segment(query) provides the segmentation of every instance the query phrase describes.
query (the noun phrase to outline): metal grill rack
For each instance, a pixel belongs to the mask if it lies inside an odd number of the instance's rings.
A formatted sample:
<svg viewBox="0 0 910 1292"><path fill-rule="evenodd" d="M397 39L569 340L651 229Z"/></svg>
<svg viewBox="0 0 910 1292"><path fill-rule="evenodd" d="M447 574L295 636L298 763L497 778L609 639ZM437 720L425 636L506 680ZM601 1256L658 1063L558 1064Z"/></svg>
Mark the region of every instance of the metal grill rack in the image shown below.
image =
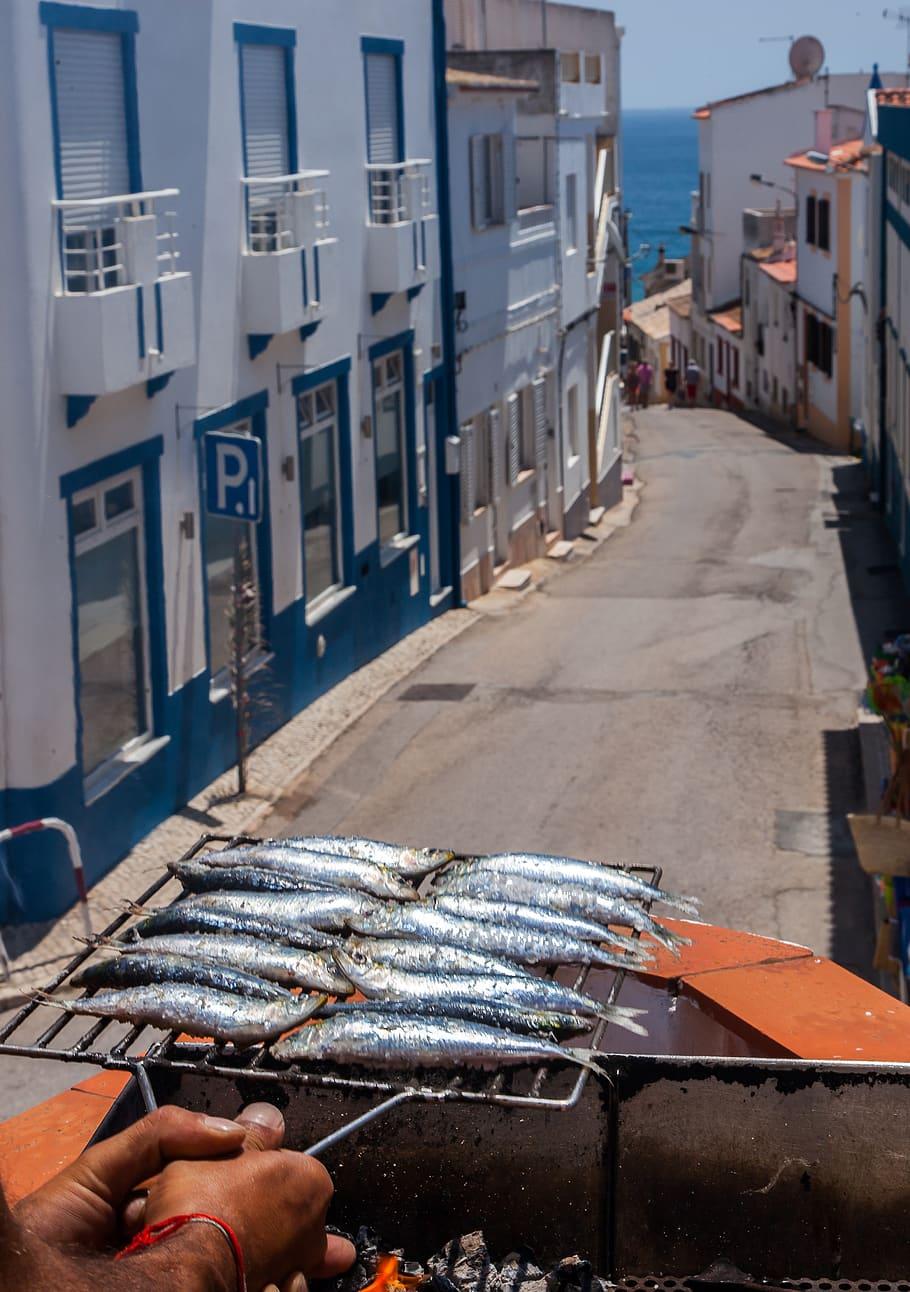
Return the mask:
<svg viewBox="0 0 910 1292"><path fill-rule="evenodd" d="M307 1150L314 1156L399 1104L407 1102L479 1102L530 1109L569 1110L577 1107L592 1073L589 1069L518 1068L490 1073L426 1074L427 1081L418 1081L414 1074L378 1075L365 1069L327 1070L325 1064L306 1069L277 1062L265 1044L239 1051L230 1045L193 1042L145 1024L131 1026L111 1020L71 1016L37 1000L26 1004L0 1031L0 1055L75 1062L133 1073L148 1111L157 1105L148 1071L155 1068L233 1079L246 1078L294 1086L308 1086L381 1096L381 1102ZM156 899L178 900L185 893L178 881L166 872L135 900L133 908L116 917L98 940L122 934L136 917L135 908L147 906ZM82 949L48 985L44 994L53 995L103 949L94 943ZM627 973L582 966L571 985L582 991L592 972L612 977L607 994L598 996L607 1004L616 1004ZM204 834L180 860L188 860L217 845L236 847L262 842L254 837ZM588 1051L598 1051L609 1024L600 1019L591 1029ZM659 886L662 874L661 867L628 867L630 871ZM457 855L451 864L468 859Z"/></svg>

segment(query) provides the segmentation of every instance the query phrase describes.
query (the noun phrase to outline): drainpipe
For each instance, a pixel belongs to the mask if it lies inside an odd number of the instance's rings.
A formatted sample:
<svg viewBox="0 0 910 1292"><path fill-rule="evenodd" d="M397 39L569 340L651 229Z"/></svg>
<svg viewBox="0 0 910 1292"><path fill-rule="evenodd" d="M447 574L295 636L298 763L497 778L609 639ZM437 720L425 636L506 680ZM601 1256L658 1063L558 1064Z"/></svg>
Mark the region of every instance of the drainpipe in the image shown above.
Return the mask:
<svg viewBox="0 0 910 1292"><path fill-rule="evenodd" d="M444 383L445 416L437 428L437 461L445 461L445 440L448 434L454 434L458 425L456 391L455 320L453 252L449 176L449 160L447 116L446 59L447 51L444 0L433 0L433 56L437 171L437 198L440 251L440 297ZM454 475L446 478L449 485L449 521L454 603L462 606L460 509L458 498L459 477Z"/></svg>

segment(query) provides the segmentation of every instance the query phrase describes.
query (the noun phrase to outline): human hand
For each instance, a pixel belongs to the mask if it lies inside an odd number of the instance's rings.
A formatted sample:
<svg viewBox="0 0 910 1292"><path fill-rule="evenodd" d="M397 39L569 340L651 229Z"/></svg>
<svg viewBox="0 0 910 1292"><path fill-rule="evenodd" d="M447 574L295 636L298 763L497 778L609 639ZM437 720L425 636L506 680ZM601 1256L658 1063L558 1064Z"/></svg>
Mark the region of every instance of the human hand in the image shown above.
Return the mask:
<svg viewBox="0 0 910 1292"><path fill-rule="evenodd" d="M325 1233L325 1217L334 1190L328 1173L316 1160L299 1153L281 1150L284 1128L280 1113L266 1104L256 1109L257 1121L247 1128L243 1154L230 1160L208 1163L203 1171L190 1161L171 1162L150 1185L142 1223L150 1224L189 1212L204 1212L223 1220L236 1232L244 1257L250 1287L283 1285L283 1292L306 1292L306 1277L331 1278L350 1268L357 1253L347 1240Z"/></svg>
<svg viewBox="0 0 910 1292"><path fill-rule="evenodd" d="M26 1230L51 1245L100 1249L113 1243L119 1236L121 1214L130 1196L140 1183L158 1174L167 1163L177 1159L212 1159L239 1152L244 1146L248 1130L243 1124L198 1114L174 1107L161 1108L123 1132L87 1150L78 1160L16 1206L15 1218Z"/></svg>

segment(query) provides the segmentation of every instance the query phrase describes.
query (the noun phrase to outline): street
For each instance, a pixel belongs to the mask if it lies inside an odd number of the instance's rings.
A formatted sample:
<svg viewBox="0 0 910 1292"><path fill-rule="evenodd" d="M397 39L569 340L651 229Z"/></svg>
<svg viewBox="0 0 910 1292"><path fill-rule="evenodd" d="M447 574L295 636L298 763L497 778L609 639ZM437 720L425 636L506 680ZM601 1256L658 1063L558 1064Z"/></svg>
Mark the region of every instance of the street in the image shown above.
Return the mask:
<svg viewBox="0 0 910 1292"><path fill-rule="evenodd" d="M666 886L700 897L705 919L807 944L866 975L871 971L871 897L845 834L843 814L860 804L861 782L855 719L867 652L904 607L892 549L865 495L861 468L849 459L827 455L805 437L771 436L729 413L657 409L637 415L638 470L646 485L635 519L595 555L500 617L490 617L449 645L341 738L268 823L268 831L357 833L471 850L530 849L663 867Z"/></svg>

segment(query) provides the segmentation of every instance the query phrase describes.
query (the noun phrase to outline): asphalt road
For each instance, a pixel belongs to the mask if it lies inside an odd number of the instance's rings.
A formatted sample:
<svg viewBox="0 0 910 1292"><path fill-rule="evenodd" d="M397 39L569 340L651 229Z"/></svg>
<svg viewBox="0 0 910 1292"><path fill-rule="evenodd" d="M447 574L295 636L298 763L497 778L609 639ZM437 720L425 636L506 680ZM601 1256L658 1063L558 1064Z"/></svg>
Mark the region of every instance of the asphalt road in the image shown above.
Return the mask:
<svg viewBox="0 0 910 1292"><path fill-rule="evenodd" d="M638 470L646 485L635 519L594 555L499 617L490 618L448 645L337 742L269 824L275 832L350 832L479 851L520 848L663 866L666 885L700 897L708 920L803 943L867 974L871 952L871 897L843 831L843 814L857 805L862 791L855 721L867 650L905 608L891 548L878 517L865 498L861 469L851 460L828 455L805 436L775 437L725 412L655 410L637 417ZM415 683L431 688L408 698ZM434 685L457 688L432 696Z"/></svg>

